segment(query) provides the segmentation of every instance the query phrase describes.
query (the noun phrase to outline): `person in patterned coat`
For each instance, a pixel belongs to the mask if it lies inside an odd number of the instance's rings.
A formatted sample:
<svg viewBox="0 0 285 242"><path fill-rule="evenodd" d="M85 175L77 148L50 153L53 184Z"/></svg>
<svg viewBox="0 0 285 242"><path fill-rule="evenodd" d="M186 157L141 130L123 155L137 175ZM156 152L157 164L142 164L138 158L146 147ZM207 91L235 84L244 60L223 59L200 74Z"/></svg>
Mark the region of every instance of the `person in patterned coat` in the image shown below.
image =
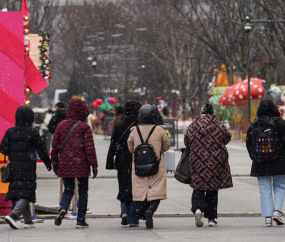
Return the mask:
<svg viewBox="0 0 285 242"><path fill-rule="evenodd" d="M219 121L214 113L213 107L209 104L205 104L201 110L201 115L197 116L189 126L185 134L184 141L186 147L189 147L190 151L190 167L191 181L190 185L193 189L192 200L192 211L195 215L196 226L199 227L203 226L202 213L204 213L204 217L208 219L208 226L216 226L217 222L215 220L217 217L218 190L232 187L233 186L229 163L228 160L228 152L225 145L228 144L231 139L231 134Z"/></svg>

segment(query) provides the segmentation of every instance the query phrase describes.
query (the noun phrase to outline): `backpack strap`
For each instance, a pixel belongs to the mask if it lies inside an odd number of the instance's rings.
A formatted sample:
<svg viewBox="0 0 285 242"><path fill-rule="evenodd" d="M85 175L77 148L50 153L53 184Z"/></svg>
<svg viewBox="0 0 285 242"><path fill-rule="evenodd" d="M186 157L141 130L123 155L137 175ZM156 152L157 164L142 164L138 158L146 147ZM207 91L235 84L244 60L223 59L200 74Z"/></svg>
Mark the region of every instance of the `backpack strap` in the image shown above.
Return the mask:
<svg viewBox="0 0 285 242"><path fill-rule="evenodd" d="M148 136L146 141L144 142L147 143L148 143L148 141L150 137L154 131L156 127L156 124L151 130Z"/></svg>
<svg viewBox="0 0 285 242"><path fill-rule="evenodd" d="M146 140L147 141L144 141L142 135L138 126L136 126L137 131L140 138L142 144L147 143L148 143L148 141L150 137L154 131L156 127L156 124L151 130Z"/></svg>
<svg viewBox="0 0 285 242"><path fill-rule="evenodd" d="M137 131L142 144L144 143L144 141L142 135L140 131L139 126L136 126Z"/></svg>
<svg viewBox="0 0 285 242"><path fill-rule="evenodd" d="M130 128L134 125L136 121L135 121L132 123L131 124L123 133L120 137L118 141L117 140L116 144L117 146L120 142L122 138L126 133L126 132L130 130Z"/></svg>

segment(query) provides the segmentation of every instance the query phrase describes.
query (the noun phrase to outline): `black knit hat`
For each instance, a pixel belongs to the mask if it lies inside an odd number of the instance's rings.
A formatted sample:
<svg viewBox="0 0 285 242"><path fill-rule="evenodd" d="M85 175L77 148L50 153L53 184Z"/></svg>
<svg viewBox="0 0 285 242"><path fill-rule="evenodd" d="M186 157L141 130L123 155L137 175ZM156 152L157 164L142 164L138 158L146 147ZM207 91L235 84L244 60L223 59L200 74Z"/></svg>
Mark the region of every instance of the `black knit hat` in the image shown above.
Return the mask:
<svg viewBox="0 0 285 242"><path fill-rule="evenodd" d="M57 107L64 109L65 107L65 106L64 102L59 102L56 104L56 108Z"/></svg>
<svg viewBox="0 0 285 242"><path fill-rule="evenodd" d="M157 119L157 111L153 106L149 104L146 104L142 106L139 111L139 117L138 115L139 123L142 124L155 124Z"/></svg>

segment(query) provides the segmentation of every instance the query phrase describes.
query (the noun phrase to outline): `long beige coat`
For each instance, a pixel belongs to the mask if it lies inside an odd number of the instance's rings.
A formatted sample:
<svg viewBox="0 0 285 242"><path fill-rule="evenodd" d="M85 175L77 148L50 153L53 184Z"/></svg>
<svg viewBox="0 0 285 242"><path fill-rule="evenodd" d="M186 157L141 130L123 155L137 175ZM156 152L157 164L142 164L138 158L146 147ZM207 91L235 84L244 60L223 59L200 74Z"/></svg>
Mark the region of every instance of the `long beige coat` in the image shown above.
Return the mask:
<svg viewBox="0 0 285 242"><path fill-rule="evenodd" d="M163 154L162 154L158 172L156 175L147 177L140 177L135 174L134 159L132 163L132 189L133 201L144 201L147 196L147 201L158 200L162 200L167 198L167 188L166 171ZM170 146L170 142L165 130L164 126L157 126L149 139L148 143L152 145L156 154L159 160L161 149L163 152L169 150ZM137 132L136 127L131 128L131 133L128 139L128 145L129 151L133 154L136 147L141 144L139 136ZM154 125L140 125L139 127L144 140L146 140L151 130Z"/></svg>

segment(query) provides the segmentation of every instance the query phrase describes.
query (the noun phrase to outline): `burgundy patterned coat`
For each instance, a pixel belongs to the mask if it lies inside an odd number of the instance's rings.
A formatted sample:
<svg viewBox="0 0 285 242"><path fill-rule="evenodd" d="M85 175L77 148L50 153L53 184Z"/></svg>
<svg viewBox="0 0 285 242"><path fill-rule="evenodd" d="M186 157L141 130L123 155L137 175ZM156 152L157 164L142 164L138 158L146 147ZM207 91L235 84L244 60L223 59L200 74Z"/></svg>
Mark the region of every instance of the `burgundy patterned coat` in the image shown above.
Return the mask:
<svg viewBox="0 0 285 242"><path fill-rule="evenodd" d="M58 177L88 177L90 174L90 166L94 167L98 167L93 135L90 127L85 121L90 112L88 107L81 99L77 98L72 98L68 106L67 111L66 120L60 122L55 131L52 144L51 161L53 165L58 165ZM57 152L57 146L63 143L64 140L69 131L72 127L78 120L82 121L75 129L69 137L68 141L67 141L63 151L59 158Z"/></svg>
<svg viewBox="0 0 285 242"><path fill-rule="evenodd" d="M190 148L190 159L191 187L194 189L198 189L204 191L210 191L233 187L228 157L228 153L225 145L231 140L231 135L227 129L221 124L215 115L209 114L196 116L192 124L190 124L185 134L184 142L186 146Z"/></svg>

